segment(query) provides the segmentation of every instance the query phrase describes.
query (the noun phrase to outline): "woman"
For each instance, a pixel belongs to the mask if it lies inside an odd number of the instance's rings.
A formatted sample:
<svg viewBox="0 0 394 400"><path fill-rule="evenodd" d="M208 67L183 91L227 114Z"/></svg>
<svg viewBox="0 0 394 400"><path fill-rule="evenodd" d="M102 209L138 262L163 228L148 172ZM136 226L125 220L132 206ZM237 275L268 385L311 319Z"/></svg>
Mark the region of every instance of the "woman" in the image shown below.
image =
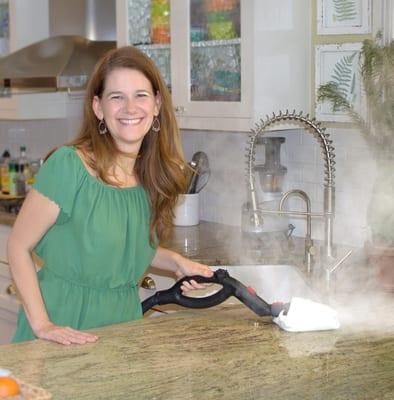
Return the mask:
<svg viewBox="0 0 394 400"><path fill-rule="evenodd" d="M71 143L53 152L41 168L34 186L29 193L17 218L8 242L8 256L12 274L22 300L14 342L41 338L63 344L95 342L98 336L81 330L137 319L142 316L137 284L149 265L174 272L178 277L196 275L212 276L212 271L206 266L192 261L158 246L159 240L170 230L177 195L185 191L186 183L182 170L184 165L177 126L169 93L154 63L140 51L130 46L110 51L99 61L88 84L84 108L83 123L78 137ZM44 259L44 266L37 274L30 254L33 250ZM184 283L184 290L200 287L195 281Z"/></svg>

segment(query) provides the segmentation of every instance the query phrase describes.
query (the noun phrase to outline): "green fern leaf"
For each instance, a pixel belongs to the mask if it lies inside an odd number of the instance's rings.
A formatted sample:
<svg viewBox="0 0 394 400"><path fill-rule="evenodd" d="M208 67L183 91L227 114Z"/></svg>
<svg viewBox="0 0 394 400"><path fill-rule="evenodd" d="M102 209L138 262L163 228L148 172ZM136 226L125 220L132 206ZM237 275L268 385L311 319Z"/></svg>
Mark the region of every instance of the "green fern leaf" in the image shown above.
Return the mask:
<svg viewBox="0 0 394 400"><path fill-rule="evenodd" d="M345 98L349 99L354 99L355 77L355 73L353 67L354 60L358 52L354 52L354 53L348 56L342 57L335 65L333 71L331 75L331 81L335 86L336 90Z"/></svg>
<svg viewBox="0 0 394 400"><path fill-rule="evenodd" d="M335 17L339 22L350 20L354 20L357 15L356 2L353 0L333 0L335 12Z"/></svg>

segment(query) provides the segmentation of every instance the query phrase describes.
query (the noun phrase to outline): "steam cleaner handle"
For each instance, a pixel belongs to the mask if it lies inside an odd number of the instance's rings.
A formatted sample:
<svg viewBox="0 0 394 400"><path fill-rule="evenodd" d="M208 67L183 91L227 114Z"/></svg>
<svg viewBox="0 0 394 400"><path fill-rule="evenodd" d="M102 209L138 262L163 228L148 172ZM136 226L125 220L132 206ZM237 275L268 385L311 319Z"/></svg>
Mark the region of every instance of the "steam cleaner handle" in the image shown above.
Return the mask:
<svg viewBox="0 0 394 400"><path fill-rule="evenodd" d="M290 305L290 303L276 302L269 304L256 294L255 290L251 287L247 287L237 280L229 276L228 276L223 279L225 284L233 286L233 295L241 301L259 316L270 316L277 317L283 309L286 315Z"/></svg>
<svg viewBox="0 0 394 400"><path fill-rule="evenodd" d="M271 305L266 302L256 294L255 290L251 287L247 287L237 280L229 276L224 278L223 284L231 286L233 289L233 295L236 297L258 315L261 316L270 316L274 314L272 314Z"/></svg>
<svg viewBox="0 0 394 400"><path fill-rule="evenodd" d="M201 276L197 276L185 277L178 281L169 289L156 292L156 293L142 302L142 311L144 313L156 305L175 304L190 308L206 308L215 306L223 302L232 295L232 288L223 286L223 288L217 292L207 297L197 298L189 297L182 294L181 287L184 281L194 280L199 283L220 283L220 280L215 272L214 275L209 278Z"/></svg>

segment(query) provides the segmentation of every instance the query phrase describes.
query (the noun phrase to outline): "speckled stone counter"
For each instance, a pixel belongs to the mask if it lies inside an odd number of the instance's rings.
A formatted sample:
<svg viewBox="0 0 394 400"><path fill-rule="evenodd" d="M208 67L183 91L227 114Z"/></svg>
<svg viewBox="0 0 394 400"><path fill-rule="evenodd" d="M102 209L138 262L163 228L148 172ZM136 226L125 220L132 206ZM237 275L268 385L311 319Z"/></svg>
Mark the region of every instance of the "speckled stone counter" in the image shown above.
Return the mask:
<svg viewBox="0 0 394 400"><path fill-rule="evenodd" d="M181 312L176 314L106 327L94 330L101 337L96 344L66 347L39 340L28 343L0 347L0 365L12 370L16 376L31 384L43 387L52 393L54 399L172 399L238 399L290 399L294 400L319 399L329 400L344 399L394 399L394 325L379 334L375 331L357 332L346 328L332 332L290 333L282 331L267 318L260 318L241 305L207 310Z"/></svg>

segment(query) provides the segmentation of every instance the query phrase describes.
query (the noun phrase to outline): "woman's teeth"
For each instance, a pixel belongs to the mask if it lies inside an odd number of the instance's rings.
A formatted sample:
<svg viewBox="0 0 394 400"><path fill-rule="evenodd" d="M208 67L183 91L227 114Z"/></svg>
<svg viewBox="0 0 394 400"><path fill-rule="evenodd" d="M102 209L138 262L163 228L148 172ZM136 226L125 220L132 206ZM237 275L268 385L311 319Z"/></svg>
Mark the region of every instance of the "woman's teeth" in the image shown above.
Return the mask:
<svg viewBox="0 0 394 400"><path fill-rule="evenodd" d="M122 119L118 120L123 124L128 125L135 125L141 122L142 120L142 118L135 118L133 119Z"/></svg>

